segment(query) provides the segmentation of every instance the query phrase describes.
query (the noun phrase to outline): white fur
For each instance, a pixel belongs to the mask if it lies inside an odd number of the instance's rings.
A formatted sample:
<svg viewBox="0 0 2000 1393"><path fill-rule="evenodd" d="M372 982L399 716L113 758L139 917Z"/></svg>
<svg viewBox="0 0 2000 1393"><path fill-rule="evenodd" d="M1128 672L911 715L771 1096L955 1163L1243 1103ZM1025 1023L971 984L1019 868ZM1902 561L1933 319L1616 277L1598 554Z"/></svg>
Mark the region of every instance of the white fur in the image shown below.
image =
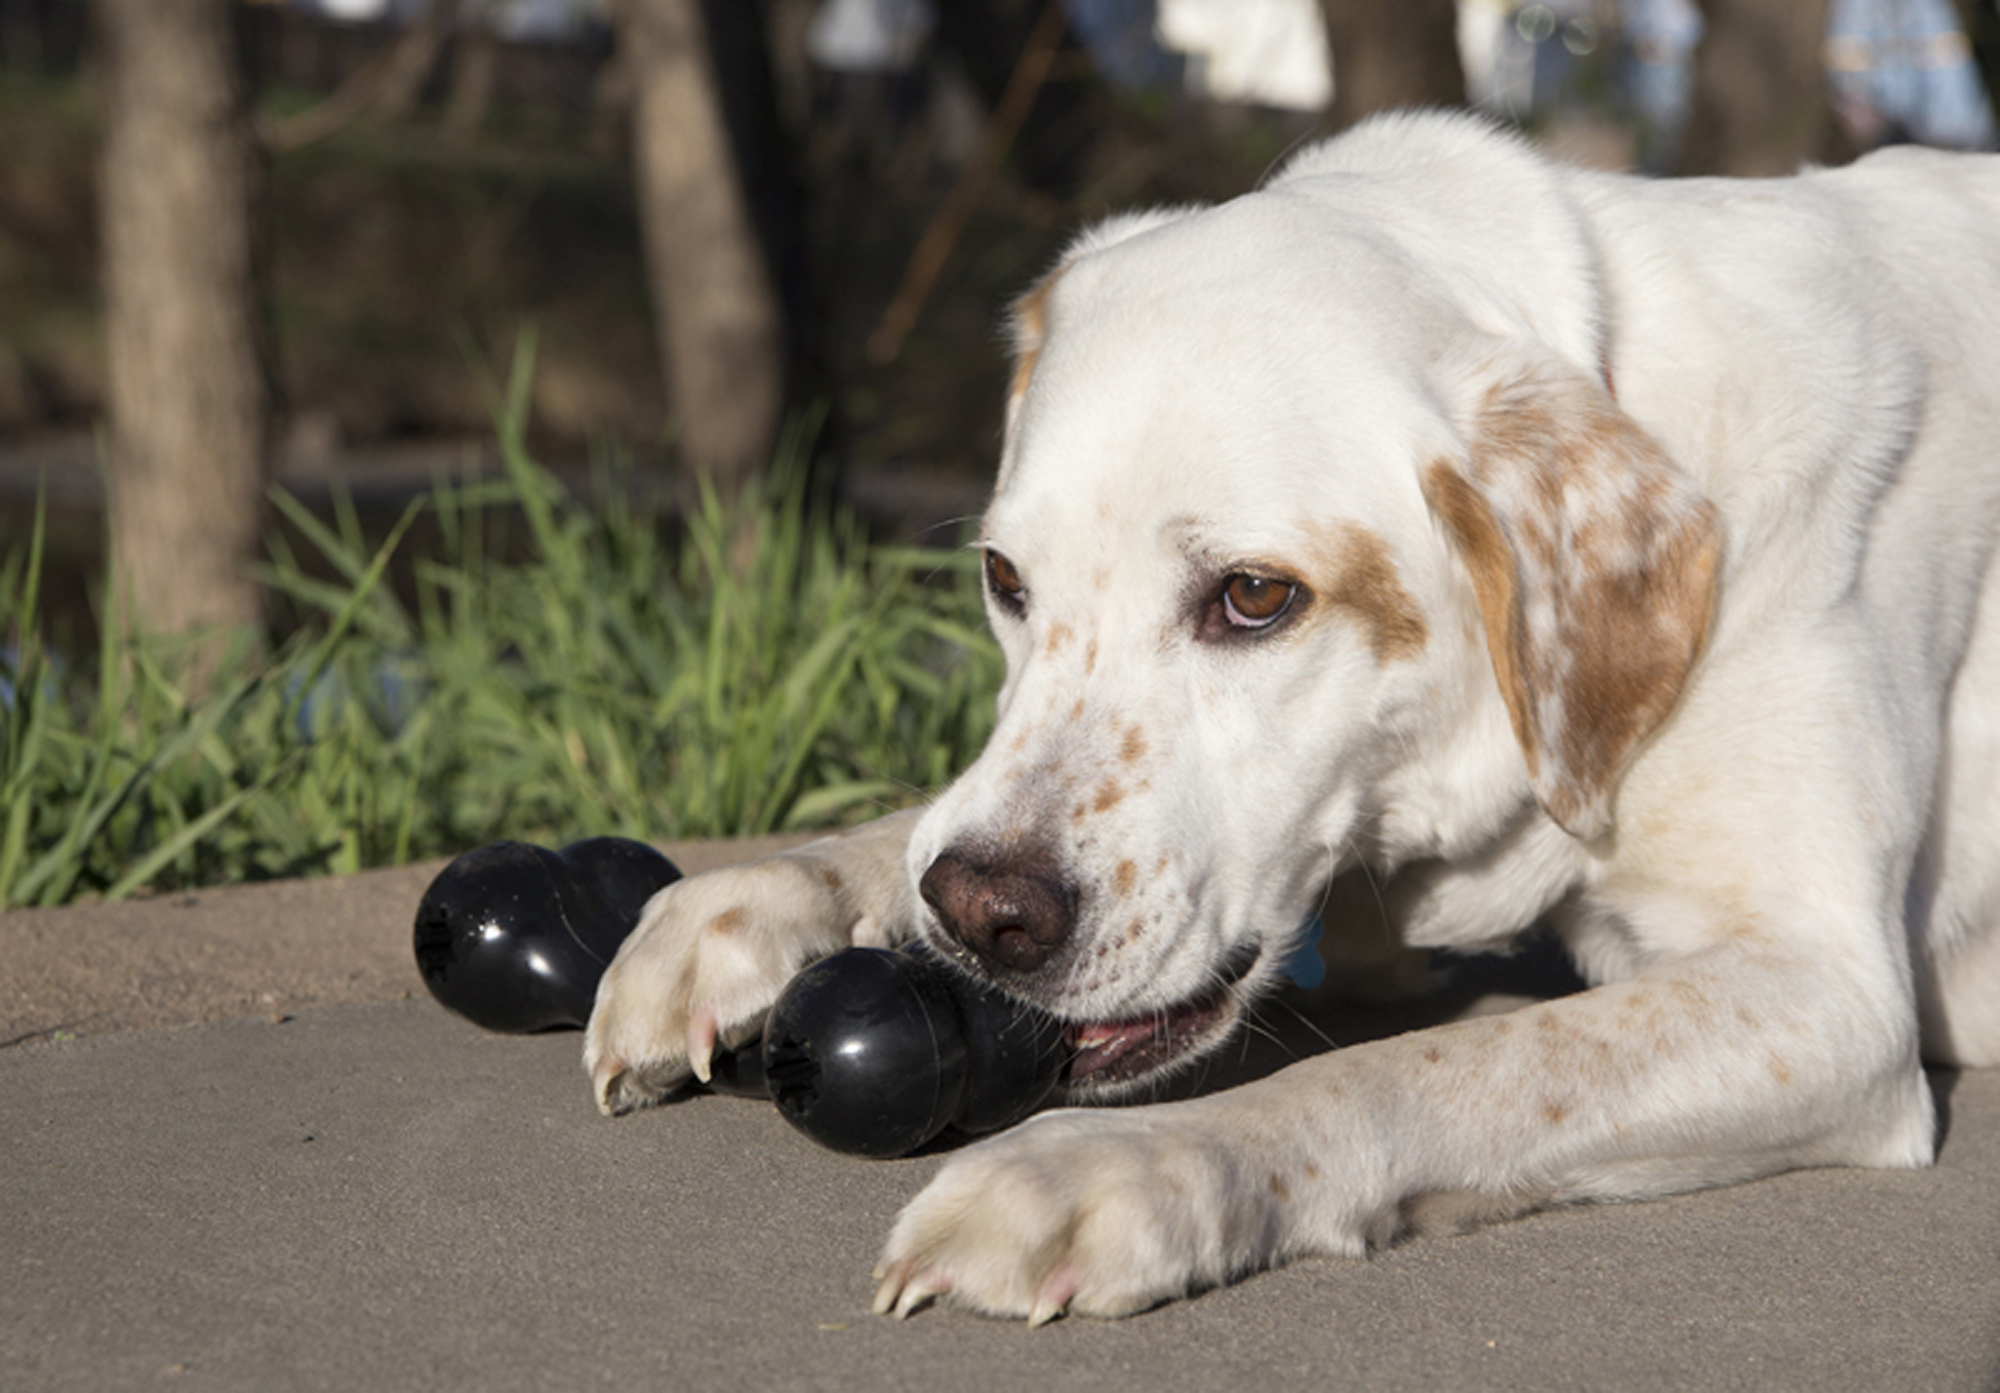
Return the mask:
<svg viewBox="0 0 2000 1393"><path fill-rule="evenodd" d="M1335 873L1364 865L1381 877L1406 944L1493 947L1549 915L1595 986L1571 998L1323 1055L1250 1086L1183 1103L1047 1115L956 1155L899 1219L882 1261L880 1308L902 1314L936 1296L999 1315L1120 1314L1304 1253L1356 1253L1442 1206L1487 1213L1564 1200L1646 1197L1811 1165L1924 1166L1933 1156L1933 1106L1919 1063L2000 1061L2000 612L1993 555L2000 488L2000 163L1903 150L1787 181L1654 183L1568 170L1463 117L1381 119L1298 159L1264 190L1220 207L1120 220L1079 242L1029 319L1002 472L983 540L1024 578L1025 610L994 609L1010 671L989 749L929 811L662 895L604 983L586 1058L607 1109L652 1100L686 1076L689 1039L749 1028L798 961L852 936L943 935L914 886L941 852L1034 844L1078 889L1066 951L1009 984L1072 1020L1124 1020L1195 998L1244 943L1267 949L1231 999L1248 1000ZM1303 612L1256 636L1201 629L1204 597L1240 571L1301 579ZM1660 662L1653 714L1622 728L1624 658ZM1584 737L1627 728L1610 763ZM1518 684L1495 665L1524 654Z"/></svg>

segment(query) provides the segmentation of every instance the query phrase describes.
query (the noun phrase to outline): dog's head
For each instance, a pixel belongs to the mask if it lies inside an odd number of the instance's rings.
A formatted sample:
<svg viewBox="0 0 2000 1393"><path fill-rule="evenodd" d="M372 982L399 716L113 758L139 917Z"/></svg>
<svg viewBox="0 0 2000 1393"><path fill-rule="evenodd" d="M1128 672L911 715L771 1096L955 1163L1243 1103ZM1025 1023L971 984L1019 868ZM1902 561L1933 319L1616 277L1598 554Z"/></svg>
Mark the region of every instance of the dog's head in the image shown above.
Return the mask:
<svg viewBox="0 0 2000 1393"><path fill-rule="evenodd" d="M1000 480L981 538L990 615L1009 664L991 744L918 826L910 867L937 918L925 931L963 963L1071 1021L1073 1094L1113 1094L1219 1044L1252 994L1272 979L1332 873L1354 863L1469 854L1534 802L1580 839L1605 833L1620 772L1674 705L1706 630L1719 549L1714 509L1606 391L1588 306L1588 271L1538 248L1536 266L1497 264L1450 231L1448 186L1437 210L1396 205L1395 192L1321 168L1221 208L1123 219L1086 238L1018 307L1016 368Z"/></svg>

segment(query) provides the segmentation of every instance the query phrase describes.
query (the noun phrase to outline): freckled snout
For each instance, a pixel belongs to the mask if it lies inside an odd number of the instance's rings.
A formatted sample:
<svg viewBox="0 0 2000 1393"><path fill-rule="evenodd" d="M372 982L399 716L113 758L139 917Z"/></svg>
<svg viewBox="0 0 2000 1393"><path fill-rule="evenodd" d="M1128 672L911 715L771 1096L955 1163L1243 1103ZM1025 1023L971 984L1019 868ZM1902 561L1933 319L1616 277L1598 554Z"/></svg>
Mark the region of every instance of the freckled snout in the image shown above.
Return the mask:
<svg viewBox="0 0 2000 1393"><path fill-rule="evenodd" d="M984 960L1011 971L1028 972L1041 967L1068 938L1076 924L1077 890L1060 872L1054 856L1042 848L1029 848L994 856L955 846L939 854L922 876L918 888L948 934Z"/></svg>

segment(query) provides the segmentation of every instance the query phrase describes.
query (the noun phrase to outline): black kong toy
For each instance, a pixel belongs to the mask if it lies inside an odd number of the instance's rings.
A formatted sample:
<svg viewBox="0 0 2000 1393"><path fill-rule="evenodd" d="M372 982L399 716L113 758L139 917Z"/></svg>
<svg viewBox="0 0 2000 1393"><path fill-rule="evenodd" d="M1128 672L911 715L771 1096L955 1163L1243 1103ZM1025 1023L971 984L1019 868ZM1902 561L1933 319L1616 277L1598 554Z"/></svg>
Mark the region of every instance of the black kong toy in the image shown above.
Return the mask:
<svg viewBox="0 0 2000 1393"><path fill-rule="evenodd" d="M671 861L644 843L616 837L597 837L573 843L559 851L512 841L496 842L461 855L439 873L422 898L415 921L415 957L426 985L440 1003L487 1029L516 1033L587 1024L599 981L651 895L682 877Z"/></svg>
<svg viewBox="0 0 2000 1393"><path fill-rule="evenodd" d="M874 1157L899 1156L916 1149L952 1125L973 1133L997 1130L1022 1119L1049 1098L1067 1057L1061 1025L1045 1013L978 984L915 945L900 951L852 947L811 964L797 974L771 1009L763 1036L763 1069L770 1095L787 1121L831 1149Z"/></svg>
<svg viewBox="0 0 2000 1393"><path fill-rule="evenodd" d="M1061 1026L1052 1017L980 985L915 945L901 951L853 948L809 964L787 987L769 1013L762 1042L714 1054L710 1090L771 1098L792 1125L832 1149L874 1157L906 1155L951 1126L976 1134L1009 1126L1048 1100L1067 1057ZM670 861L642 843L605 836L575 843L558 852L517 842L499 842L464 854L441 871L424 895L415 920L415 954L427 987L443 1005L489 1029L516 1033L587 1024L599 980L651 895L680 877Z"/></svg>

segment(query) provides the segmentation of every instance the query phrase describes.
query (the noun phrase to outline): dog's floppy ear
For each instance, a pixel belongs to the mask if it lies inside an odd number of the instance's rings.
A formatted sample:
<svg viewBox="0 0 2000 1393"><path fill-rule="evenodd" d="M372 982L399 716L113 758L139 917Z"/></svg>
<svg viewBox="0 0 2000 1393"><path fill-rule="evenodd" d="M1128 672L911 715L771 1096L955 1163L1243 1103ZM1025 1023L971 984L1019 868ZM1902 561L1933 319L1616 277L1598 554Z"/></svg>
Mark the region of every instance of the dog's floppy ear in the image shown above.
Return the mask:
<svg viewBox="0 0 2000 1393"><path fill-rule="evenodd" d="M1470 428L1467 458L1430 464L1422 481L1426 499L1469 572L1496 675L1539 802L1569 833L1589 839L1609 830L1616 783L1637 746L1669 715L1705 642L1714 602L1721 551L1720 519L1713 504L1597 382L1567 367L1538 365L1513 373L1487 390Z"/></svg>
<svg viewBox="0 0 2000 1393"><path fill-rule="evenodd" d="M1014 365L1006 405L1006 423L1011 428L1016 420L1047 334L1048 324L1048 302L1068 263L1064 262L1048 273L1012 304L1009 320L1014 354Z"/></svg>

